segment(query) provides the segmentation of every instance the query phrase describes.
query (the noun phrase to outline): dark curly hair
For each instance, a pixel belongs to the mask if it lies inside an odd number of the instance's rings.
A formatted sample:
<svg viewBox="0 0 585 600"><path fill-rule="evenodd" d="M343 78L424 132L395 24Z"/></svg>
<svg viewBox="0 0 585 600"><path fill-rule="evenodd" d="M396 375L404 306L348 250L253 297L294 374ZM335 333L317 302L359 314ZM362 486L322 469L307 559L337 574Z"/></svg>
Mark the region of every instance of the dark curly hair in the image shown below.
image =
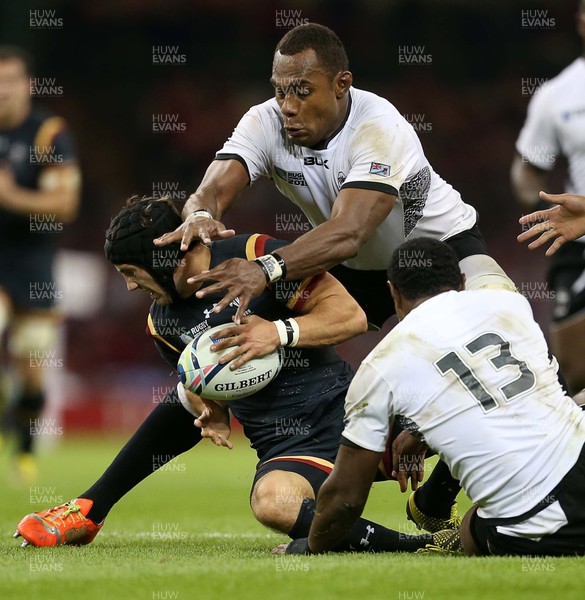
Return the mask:
<svg viewBox="0 0 585 600"><path fill-rule="evenodd" d="M314 23L308 23L294 28L287 32L278 43L275 51L288 56L296 54L310 48L314 50L321 65L332 79L340 72L348 70L349 66L346 51L339 37L330 28Z"/></svg>
<svg viewBox="0 0 585 600"><path fill-rule="evenodd" d="M412 301L424 297L430 297L446 291L459 289L462 282L462 275L459 265L459 260L454 250L447 244L438 240L427 237L422 237L406 241L394 251L387 274L389 280L404 298Z"/></svg>

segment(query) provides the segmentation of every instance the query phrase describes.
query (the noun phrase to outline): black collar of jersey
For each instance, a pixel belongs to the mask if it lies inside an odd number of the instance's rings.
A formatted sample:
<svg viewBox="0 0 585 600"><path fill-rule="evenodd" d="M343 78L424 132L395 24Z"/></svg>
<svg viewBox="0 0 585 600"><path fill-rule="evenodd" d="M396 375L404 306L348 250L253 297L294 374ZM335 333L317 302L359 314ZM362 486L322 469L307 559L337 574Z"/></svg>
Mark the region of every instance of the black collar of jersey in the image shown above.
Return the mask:
<svg viewBox="0 0 585 600"><path fill-rule="evenodd" d="M323 150L327 148L329 143L334 137L338 135L345 125L349 117L351 110L352 105L352 101L351 90L348 90L348 105L346 114L344 119L337 129L326 139L310 147L311 150Z"/></svg>

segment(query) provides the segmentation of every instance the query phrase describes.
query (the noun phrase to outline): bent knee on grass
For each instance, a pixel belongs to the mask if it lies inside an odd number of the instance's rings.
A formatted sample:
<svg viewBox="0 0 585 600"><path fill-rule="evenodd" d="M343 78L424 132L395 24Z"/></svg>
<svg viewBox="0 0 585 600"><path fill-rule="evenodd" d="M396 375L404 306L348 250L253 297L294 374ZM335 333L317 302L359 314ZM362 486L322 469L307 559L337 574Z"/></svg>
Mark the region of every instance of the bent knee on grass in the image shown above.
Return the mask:
<svg viewBox="0 0 585 600"><path fill-rule="evenodd" d="M314 498L314 493L310 484L304 477L296 473L283 471L271 471L259 479L254 487L251 498L251 507L255 517L262 524L283 533L289 533L297 519L304 498Z"/></svg>

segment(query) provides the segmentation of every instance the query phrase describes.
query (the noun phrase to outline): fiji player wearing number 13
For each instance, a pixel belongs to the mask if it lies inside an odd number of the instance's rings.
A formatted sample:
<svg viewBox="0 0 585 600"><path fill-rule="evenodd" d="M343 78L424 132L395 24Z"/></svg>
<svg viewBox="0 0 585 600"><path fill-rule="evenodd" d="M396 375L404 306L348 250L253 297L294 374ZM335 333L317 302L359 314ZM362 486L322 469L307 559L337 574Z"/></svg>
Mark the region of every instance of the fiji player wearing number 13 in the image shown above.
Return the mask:
<svg viewBox="0 0 585 600"><path fill-rule="evenodd" d="M401 414L415 422L427 445L440 455L475 505L462 521L461 532L451 531L437 544L436 551L463 549L468 554L555 555L585 555L585 413L564 393L549 355L543 333L533 319L530 307L523 295L501 290L466 290L456 254L447 244L428 238L421 238L404 243L394 254L388 273L390 287L400 322L365 359L352 382L346 401L346 424L334 470L319 492L315 516L308 540L296 540L285 550L290 553L327 551L359 515L366 500L380 454L385 446L390 415ZM404 260L404 256L417 256L416 260Z"/></svg>

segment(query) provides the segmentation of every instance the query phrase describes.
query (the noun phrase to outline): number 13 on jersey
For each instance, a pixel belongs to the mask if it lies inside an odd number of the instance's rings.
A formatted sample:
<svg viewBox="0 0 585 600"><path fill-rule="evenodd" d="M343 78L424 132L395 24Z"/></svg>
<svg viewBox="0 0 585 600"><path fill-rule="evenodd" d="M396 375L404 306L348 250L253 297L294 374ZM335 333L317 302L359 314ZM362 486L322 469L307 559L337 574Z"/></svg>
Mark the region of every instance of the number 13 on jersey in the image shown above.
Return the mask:
<svg viewBox="0 0 585 600"><path fill-rule="evenodd" d="M510 343L503 339L499 334L491 332L481 334L464 347L472 356L484 349L492 346L500 349L497 355L486 358L491 364L493 368L497 371L508 365L517 367L519 372L517 377L499 388L507 402L533 388L536 380L534 373L528 368L525 362L516 358L510 351ZM473 370L456 351L451 351L433 364L443 376L451 372L455 374L459 381L479 404L484 412L487 413L499 407L497 400L488 390L493 387L488 380L481 381Z"/></svg>

